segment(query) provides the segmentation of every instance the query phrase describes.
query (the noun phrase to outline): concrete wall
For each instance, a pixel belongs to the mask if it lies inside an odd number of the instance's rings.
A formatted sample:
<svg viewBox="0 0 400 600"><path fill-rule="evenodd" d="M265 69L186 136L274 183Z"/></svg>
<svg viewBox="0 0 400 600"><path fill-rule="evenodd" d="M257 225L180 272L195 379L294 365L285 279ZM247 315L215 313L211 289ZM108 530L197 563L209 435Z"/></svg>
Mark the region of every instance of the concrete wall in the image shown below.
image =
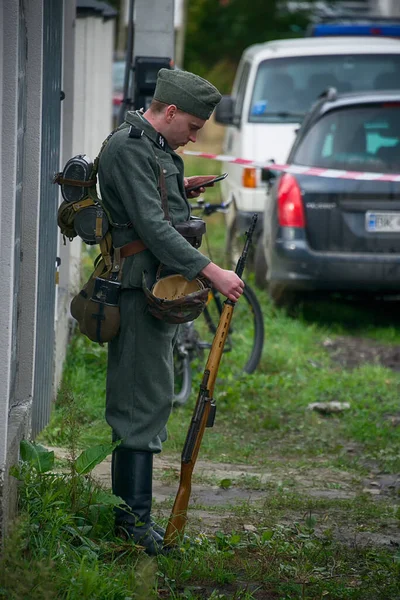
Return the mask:
<svg viewBox="0 0 400 600"><path fill-rule="evenodd" d="M74 90L75 97L74 106L73 133L73 154L87 154L91 159L95 158L99 151L102 143L112 129L112 62L115 24L113 20L105 21L99 16L90 16L76 19Z"/></svg>
<svg viewBox="0 0 400 600"><path fill-rule="evenodd" d="M61 260L59 272L56 301L55 346L55 358L54 389L58 388L62 374L62 369L70 333L70 318L69 307L71 296L77 290L79 283L80 244L77 240L72 243L65 243L59 234L59 244L58 255ZM74 116L74 66L76 10L74 2L65 2L64 7L64 27L62 73L62 87L65 97L61 104L61 116L62 120L61 135L61 168L73 154L73 129L72 125ZM61 194L59 198L61 203Z"/></svg>
<svg viewBox="0 0 400 600"><path fill-rule="evenodd" d="M93 160L112 127L112 66L115 29L115 19L104 20L101 13L91 15L76 16L75 6L66 5L64 12L65 27L63 72L63 88L65 98L62 104L63 131L61 167L75 154L87 154ZM72 296L79 291L82 242L79 237L65 243L60 235L59 246L59 255L61 261L57 299L56 350L55 373L55 390L59 386L62 374L62 367L72 326L69 308ZM66 59L72 56L73 62Z"/></svg>
<svg viewBox="0 0 400 600"><path fill-rule="evenodd" d="M71 156L78 154L86 154L93 160L99 151L102 143L112 129L112 70L115 23L114 19L105 20L100 12L92 15L75 16L75 9L67 6L64 11L65 27L63 73L63 89L66 95L62 104L63 132L61 169ZM62 374L62 367L72 326L69 307L72 296L79 292L82 241L78 238L65 242L60 235L59 246L59 255L61 261L57 299L56 350L55 373L55 390L59 385ZM67 56L72 56L74 61L68 61Z"/></svg>
<svg viewBox="0 0 400 600"><path fill-rule="evenodd" d="M21 255L18 306L19 325L17 331L19 335L16 378L12 396L10 384L12 375L10 356L13 308L14 268L15 199L17 174L16 158L17 154L18 60L18 43L20 38L19 3L12 0L2 0L0 4L3 17L0 21L2 45L2 72L0 76L0 92L4 100L0 104L0 121L2 132L0 157L0 273L4 296L0 313L0 466L4 475L2 494L2 520L4 524L4 532L16 506L16 481L7 475L10 467L18 461L20 439L29 434L32 399L35 338L37 243L40 161L41 77L42 6L37 6L33 9L29 2L24 5L26 34L30 42L27 53L26 76L26 90L29 100L27 104L26 127L24 138L22 209L21 222Z"/></svg>

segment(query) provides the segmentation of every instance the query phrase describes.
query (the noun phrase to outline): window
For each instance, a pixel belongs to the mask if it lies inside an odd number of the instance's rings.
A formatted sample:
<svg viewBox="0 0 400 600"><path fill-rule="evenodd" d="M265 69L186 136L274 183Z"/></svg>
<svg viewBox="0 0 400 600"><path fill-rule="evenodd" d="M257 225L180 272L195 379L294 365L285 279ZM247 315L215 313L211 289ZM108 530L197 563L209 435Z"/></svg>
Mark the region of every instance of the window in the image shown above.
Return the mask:
<svg viewBox="0 0 400 600"><path fill-rule="evenodd" d="M329 87L335 87L338 92L391 89L400 89L400 55L351 55L290 57L266 60L259 65L253 91L249 115L249 122L299 122L304 115L322 92Z"/></svg>
<svg viewBox="0 0 400 600"><path fill-rule="evenodd" d="M377 172L400 171L400 104L383 103L378 104L347 107L333 110L321 117L306 134L297 148L293 162L296 164L316 167Z"/></svg>
<svg viewBox="0 0 400 600"><path fill-rule="evenodd" d="M242 67L239 76L236 94L236 98L234 108L234 117L239 120L241 116L243 106L244 98L247 86L247 82L249 75L250 67L249 63L245 62Z"/></svg>

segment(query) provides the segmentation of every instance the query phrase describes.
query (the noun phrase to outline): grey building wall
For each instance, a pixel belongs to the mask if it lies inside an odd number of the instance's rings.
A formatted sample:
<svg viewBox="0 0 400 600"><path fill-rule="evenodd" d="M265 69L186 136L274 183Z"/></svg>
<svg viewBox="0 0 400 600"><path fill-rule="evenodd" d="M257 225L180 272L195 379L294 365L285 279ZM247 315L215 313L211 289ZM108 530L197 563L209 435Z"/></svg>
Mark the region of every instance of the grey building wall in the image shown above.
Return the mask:
<svg viewBox="0 0 400 600"><path fill-rule="evenodd" d="M25 1L1 0L1 11L2 67L0 92L3 96L0 111L2 134L0 158L0 274L5 290L5 297L0 310L0 466L3 476L1 518L4 523L8 523L15 507L16 486L14 480L8 476L9 467L18 460L19 440L29 432L33 387L35 328L31 326L36 314L35 289L37 206L39 196L40 122L41 96L41 6L36 6L34 11ZM23 79L24 92L32 101L21 106L21 79ZM21 191L17 207L17 189L20 185ZM32 36L29 52L27 46L28 36ZM18 107L27 113L23 116L18 113ZM21 50L26 53L21 58ZM17 314L18 324L14 320ZM24 125L19 129L22 120Z"/></svg>

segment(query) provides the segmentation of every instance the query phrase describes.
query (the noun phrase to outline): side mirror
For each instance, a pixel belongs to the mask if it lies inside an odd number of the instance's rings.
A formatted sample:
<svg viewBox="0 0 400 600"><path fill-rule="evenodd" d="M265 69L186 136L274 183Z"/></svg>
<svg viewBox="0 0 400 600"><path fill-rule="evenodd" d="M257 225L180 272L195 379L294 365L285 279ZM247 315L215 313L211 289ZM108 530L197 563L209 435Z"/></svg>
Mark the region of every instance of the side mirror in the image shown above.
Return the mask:
<svg viewBox="0 0 400 600"><path fill-rule="evenodd" d="M277 176L277 171L273 171L273 165L272 165L268 168L263 168L261 172L261 181L265 182L270 186L273 184Z"/></svg>
<svg viewBox="0 0 400 600"><path fill-rule="evenodd" d="M223 125L229 125L233 124L234 120L234 101L232 96L228 96L224 95L221 100L217 106L215 112L215 121Z"/></svg>

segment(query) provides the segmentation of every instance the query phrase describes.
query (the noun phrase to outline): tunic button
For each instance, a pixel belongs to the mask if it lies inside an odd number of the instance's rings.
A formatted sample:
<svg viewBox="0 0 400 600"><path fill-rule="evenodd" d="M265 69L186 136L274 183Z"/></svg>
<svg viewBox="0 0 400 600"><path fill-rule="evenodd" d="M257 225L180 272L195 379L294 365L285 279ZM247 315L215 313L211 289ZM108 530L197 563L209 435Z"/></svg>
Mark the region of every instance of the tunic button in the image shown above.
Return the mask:
<svg viewBox="0 0 400 600"><path fill-rule="evenodd" d="M163 173L166 174L167 172L167 170L165 169L163 169Z"/></svg>

